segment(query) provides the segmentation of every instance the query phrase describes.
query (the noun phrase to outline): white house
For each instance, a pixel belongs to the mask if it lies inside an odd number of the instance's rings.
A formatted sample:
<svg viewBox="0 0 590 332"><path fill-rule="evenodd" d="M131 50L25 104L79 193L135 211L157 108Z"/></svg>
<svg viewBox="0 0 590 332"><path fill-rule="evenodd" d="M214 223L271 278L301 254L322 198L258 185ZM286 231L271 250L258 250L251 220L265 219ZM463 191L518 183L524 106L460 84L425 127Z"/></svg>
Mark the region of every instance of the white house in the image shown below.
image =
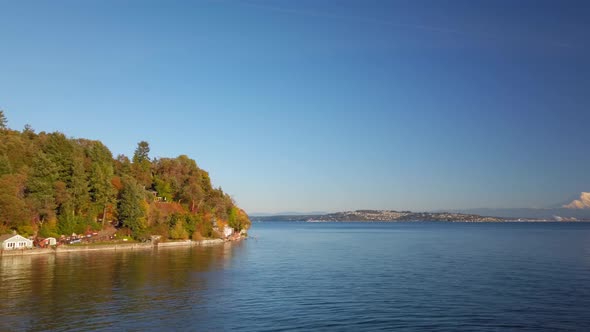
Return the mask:
<svg viewBox="0 0 590 332"><path fill-rule="evenodd" d="M33 241L26 238L17 234L7 234L0 236L0 249L5 250L19 249L32 248L33 246Z"/></svg>

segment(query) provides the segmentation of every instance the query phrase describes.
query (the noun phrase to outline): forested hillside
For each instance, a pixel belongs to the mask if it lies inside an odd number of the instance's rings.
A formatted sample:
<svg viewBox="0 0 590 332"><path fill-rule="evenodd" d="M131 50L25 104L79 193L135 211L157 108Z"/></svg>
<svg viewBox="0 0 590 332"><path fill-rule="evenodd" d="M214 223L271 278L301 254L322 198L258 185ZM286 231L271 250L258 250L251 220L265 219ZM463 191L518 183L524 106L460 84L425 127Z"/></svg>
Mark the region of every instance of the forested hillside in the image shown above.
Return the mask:
<svg viewBox="0 0 590 332"><path fill-rule="evenodd" d="M9 129L4 112L0 111L0 234L15 230L24 235L57 236L114 226L140 240L156 234L175 239L218 237L214 228L220 230L226 225L238 230L247 229L250 224L248 217L221 188L214 188L207 172L199 168L195 161L184 155L173 158L151 158L149 145L146 141L139 142L131 161L127 156L119 155L115 158L107 147L99 141L84 139L69 138L62 133L37 133L28 125L21 131Z"/></svg>

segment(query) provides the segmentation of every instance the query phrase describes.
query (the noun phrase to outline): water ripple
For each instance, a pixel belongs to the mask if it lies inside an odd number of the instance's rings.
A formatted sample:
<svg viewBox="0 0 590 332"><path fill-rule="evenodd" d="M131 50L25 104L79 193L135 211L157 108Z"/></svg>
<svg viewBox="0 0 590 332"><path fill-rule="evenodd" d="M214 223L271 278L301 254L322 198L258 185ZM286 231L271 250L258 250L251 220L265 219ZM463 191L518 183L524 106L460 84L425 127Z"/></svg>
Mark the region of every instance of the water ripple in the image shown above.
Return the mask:
<svg viewBox="0 0 590 332"><path fill-rule="evenodd" d="M0 260L0 330L61 331L112 330L140 331L153 330L213 331L301 331L318 330L341 331L511 331L590 331L590 224L419 224L301 224L269 223L256 225L252 233L257 240L206 248L182 248L139 252L85 253L50 256L5 257Z"/></svg>

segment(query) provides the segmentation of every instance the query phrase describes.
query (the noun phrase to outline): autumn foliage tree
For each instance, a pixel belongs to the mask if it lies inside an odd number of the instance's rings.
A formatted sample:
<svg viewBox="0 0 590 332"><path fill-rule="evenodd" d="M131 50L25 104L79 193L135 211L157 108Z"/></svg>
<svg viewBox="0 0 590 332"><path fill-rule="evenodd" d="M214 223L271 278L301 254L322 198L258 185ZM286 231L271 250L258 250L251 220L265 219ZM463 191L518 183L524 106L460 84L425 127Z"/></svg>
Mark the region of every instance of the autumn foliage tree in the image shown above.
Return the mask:
<svg viewBox="0 0 590 332"><path fill-rule="evenodd" d="M215 227L219 224L226 224L237 230L246 229L251 225L248 217L221 188L213 187L208 173L200 168L194 160L185 155L174 158L151 158L149 143L145 141L139 142L131 160L122 154L113 159L111 151L99 141L69 138L62 133L37 133L28 125L21 132L8 128L5 113L0 110L0 200L0 234L13 229L28 235L54 236L114 225L128 229L135 238L144 238L151 234L159 234L179 239L209 237L216 235Z"/></svg>

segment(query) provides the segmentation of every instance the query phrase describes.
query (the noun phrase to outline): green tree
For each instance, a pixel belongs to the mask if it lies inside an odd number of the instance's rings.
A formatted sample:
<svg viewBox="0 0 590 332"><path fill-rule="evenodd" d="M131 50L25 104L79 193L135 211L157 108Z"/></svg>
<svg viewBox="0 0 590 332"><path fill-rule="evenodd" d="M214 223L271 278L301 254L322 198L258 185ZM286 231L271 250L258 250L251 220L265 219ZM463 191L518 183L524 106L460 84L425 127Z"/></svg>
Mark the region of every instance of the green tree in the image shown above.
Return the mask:
<svg viewBox="0 0 590 332"><path fill-rule="evenodd" d="M71 140L67 139L65 135L61 133L52 133L47 135L43 145L42 149L45 154L53 163L56 167L59 177L59 179L67 184L71 184L71 179L73 168L74 145Z"/></svg>
<svg viewBox="0 0 590 332"><path fill-rule="evenodd" d="M143 206L145 202L145 190L136 181L136 180L130 177L125 177L122 181L123 185L117 207L118 217L122 225L127 227L133 231L136 237L142 236L147 227L146 212Z"/></svg>
<svg viewBox="0 0 590 332"><path fill-rule="evenodd" d="M237 231L241 231L242 229L246 229L250 227L250 222L246 214L235 206L232 206L228 215L228 225L233 228Z"/></svg>
<svg viewBox="0 0 590 332"><path fill-rule="evenodd" d="M118 176L122 177L127 175L128 176L132 175L132 168L131 163L128 157L122 154L118 154L115 160L115 172Z"/></svg>
<svg viewBox="0 0 590 332"><path fill-rule="evenodd" d="M67 214L60 215L58 219L58 225L57 230L61 234L68 235L73 233L77 233L79 234L85 232L88 226L86 221L80 216L75 216L69 213L65 213Z"/></svg>
<svg viewBox="0 0 590 332"><path fill-rule="evenodd" d="M44 238L49 237L59 237L59 235L57 226L56 222L52 221L48 221L48 222L43 223L39 229L38 234L40 236ZM70 234L68 233L62 233L65 234Z"/></svg>
<svg viewBox="0 0 590 332"><path fill-rule="evenodd" d="M54 185L58 178L57 166L42 152L39 152L33 161L30 176L27 182L26 191L28 200L33 210L36 214L41 224L48 219L55 217L55 211L56 207L55 200L55 190Z"/></svg>
<svg viewBox="0 0 590 332"><path fill-rule="evenodd" d="M111 152L100 142L94 142L90 148L88 153L92 163L90 171L89 186L90 184L90 196L95 204L102 212L102 225L105 222L108 206L115 201L116 190L113 186L111 182L114 175L113 161Z"/></svg>
<svg viewBox="0 0 590 332"><path fill-rule="evenodd" d="M36 140L32 140L25 137L20 132L9 130L0 130L0 155L5 156L10 167L10 173L17 173L25 166L30 167L37 153L40 148L40 144Z"/></svg>
<svg viewBox="0 0 590 332"><path fill-rule="evenodd" d="M189 235L187 231L184 227L182 222L177 222L170 231L170 238L175 239L180 239L184 240L188 239Z"/></svg>
<svg viewBox="0 0 590 332"><path fill-rule="evenodd" d="M173 192L170 183L163 180L157 177L156 177L154 181L155 183L155 190L159 193L157 194L165 200L165 201L170 202L173 200Z"/></svg>
<svg viewBox="0 0 590 332"><path fill-rule="evenodd" d="M35 137L35 131L30 124L25 124L23 131L23 135L29 139L31 139Z"/></svg>
<svg viewBox="0 0 590 332"><path fill-rule="evenodd" d="M201 187L200 180L197 176L190 176L186 181L182 188L181 197L190 203L190 211L195 213L195 209L200 207L201 203L204 199L205 195L203 188Z"/></svg>
<svg viewBox="0 0 590 332"><path fill-rule="evenodd" d="M0 176L0 225L3 225L9 228L16 228L21 225L30 224L30 218L24 197L26 177L20 174L8 174Z"/></svg>
<svg viewBox="0 0 590 332"><path fill-rule="evenodd" d="M71 199L71 206L75 215L80 215L86 211L90 204L89 185L84 165L84 160L82 155L76 155L73 160L71 180L69 187L69 191Z"/></svg>
<svg viewBox="0 0 590 332"><path fill-rule="evenodd" d="M0 129L4 130L7 129L7 124L8 122L3 110L0 110Z"/></svg>
<svg viewBox="0 0 590 332"><path fill-rule="evenodd" d="M150 188L152 185L151 162L150 163L149 152L150 150L148 142L144 141L139 142L134 154L133 159L132 169L135 177L138 182L146 188Z"/></svg>
<svg viewBox="0 0 590 332"><path fill-rule="evenodd" d="M55 202L57 206L58 211L62 212L67 212L72 211L71 202L71 198L69 192L68 192L66 183L58 180L54 184L54 192Z"/></svg>
<svg viewBox="0 0 590 332"><path fill-rule="evenodd" d="M140 163L146 161L150 162L149 155L150 150L149 143L145 141L140 141L134 153L133 159L133 163Z"/></svg>
<svg viewBox="0 0 590 332"><path fill-rule="evenodd" d="M9 159L6 155L2 154L0 154L0 176L5 174L9 174L13 171L12 170L11 164Z"/></svg>

